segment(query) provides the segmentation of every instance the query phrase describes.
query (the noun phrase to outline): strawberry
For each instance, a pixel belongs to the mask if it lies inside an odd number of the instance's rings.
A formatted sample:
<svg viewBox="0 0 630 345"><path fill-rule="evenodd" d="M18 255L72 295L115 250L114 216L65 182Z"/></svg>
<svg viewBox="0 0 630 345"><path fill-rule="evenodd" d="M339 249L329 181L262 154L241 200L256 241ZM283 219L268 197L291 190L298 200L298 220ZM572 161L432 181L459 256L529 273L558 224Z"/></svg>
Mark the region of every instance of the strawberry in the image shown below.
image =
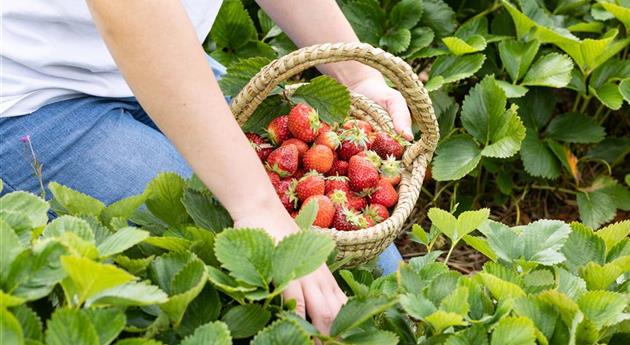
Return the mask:
<svg viewBox="0 0 630 345"><path fill-rule="evenodd" d="M377 153L382 159L386 159L390 155L398 159L402 158L404 147L403 147L406 143L403 138L397 135L393 137L388 134L383 132L378 132L376 135L373 143L371 149Z"/></svg>
<svg viewBox="0 0 630 345"><path fill-rule="evenodd" d="M320 128L317 133L317 136L319 136L324 133L330 131L331 131L331 126L326 123L322 121L320 121Z"/></svg>
<svg viewBox="0 0 630 345"><path fill-rule="evenodd" d="M335 208L331 200L327 197L323 195L313 195L305 200L302 207L312 201L318 202L318 210L313 225L323 228L327 228L331 226L335 213Z"/></svg>
<svg viewBox="0 0 630 345"><path fill-rule="evenodd" d="M299 167L296 172L292 175L292 177L299 180L300 179L306 174L306 170L305 172L301 167Z"/></svg>
<svg viewBox="0 0 630 345"><path fill-rule="evenodd" d="M364 209L367 205L367 201L365 198L355 194L356 193L348 192L347 194L348 208L353 210L360 211Z"/></svg>
<svg viewBox="0 0 630 345"><path fill-rule="evenodd" d="M316 111L306 104L298 103L290 111L288 117L288 126L289 130L293 136L307 143L312 143L315 139L316 135L321 127L319 117Z"/></svg>
<svg viewBox="0 0 630 345"><path fill-rule="evenodd" d="M350 210L346 208L338 208L335 213L333 218L332 227L338 230L343 231L349 231L358 230L366 227L367 223L366 218L354 211Z"/></svg>
<svg viewBox="0 0 630 345"><path fill-rule="evenodd" d="M381 166L382 162L382 161L379 155L375 152L371 150L365 150L367 151L362 151L356 154L359 156L367 158L377 169Z"/></svg>
<svg viewBox="0 0 630 345"><path fill-rule="evenodd" d="M326 196L332 201L336 208L340 208L348 206L347 205L347 191L345 191L338 189L337 189L326 192Z"/></svg>
<svg viewBox="0 0 630 345"><path fill-rule="evenodd" d="M364 211L364 214L366 218L371 219L376 223L380 223L381 222L389 217L389 212L387 208L381 204L373 203L366 207Z"/></svg>
<svg viewBox="0 0 630 345"><path fill-rule="evenodd" d="M345 207L351 210L356 211L360 211L366 207L367 203L366 199L362 197L356 195L350 191L344 191L339 189L335 189L325 194L333 201L336 207Z"/></svg>
<svg viewBox="0 0 630 345"><path fill-rule="evenodd" d="M370 161L363 157L357 156L353 156L349 162L348 171L349 183L352 190L358 192L366 192L378 185L379 177L378 171Z"/></svg>
<svg viewBox="0 0 630 345"><path fill-rule="evenodd" d="M339 137L339 135L335 132L331 130L321 133L322 131L320 130L321 135L320 133L316 138L314 143L319 144L327 146L332 150L336 150L339 146L341 143Z"/></svg>
<svg viewBox="0 0 630 345"><path fill-rule="evenodd" d="M281 181L279 175L273 172L267 171L270 181L272 185L277 192L278 188L278 187Z"/></svg>
<svg viewBox="0 0 630 345"><path fill-rule="evenodd" d="M388 208L393 207L397 203L398 199L398 194L394 188L390 183L385 180L380 180L377 187L373 193L369 196L371 204L372 203L380 204Z"/></svg>
<svg viewBox="0 0 630 345"><path fill-rule="evenodd" d="M367 135L361 130L357 127L353 127L353 128L345 130L340 134L341 144L337 151L339 158L343 160L348 161L350 158L358 153L367 149Z"/></svg>
<svg viewBox="0 0 630 345"><path fill-rule="evenodd" d="M290 212L291 217L294 219L298 216L299 212L294 210Z"/></svg>
<svg viewBox="0 0 630 345"><path fill-rule="evenodd" d="M292 185L294 182L290 179L286 179L281 181L276 191L279 198L285 208L290 212L294 210L294 203L295 197L293 192Z"/></svg>
<svg viewBox="0 0 630 345"><path fill-rule="evenodd" d="M289 130L288 125L289 115L284 115L273 119L269 124L267 128L267 133L268 137L273 144L277 146L292 136Z"/></svg>
<svg viewBox="0 0 630 345"><path fill-rule="evenodd" d="M344 176L332 176L327 178L326 177L325 186L325 192L326 194L333 191L338 189L339 190L348 191L350 190L348 180L348 178Z"/></svg>
<svg viewBox="0 0 630 345"><path fill-rule="evenodd" d="M315 170L321 173L325 173L329 171L332 167L333 162L334 158L333 151L328 147L324 145L317 144L312 147L305 153L303 161L303 165L306 170Z"/></svg>
<svg viewBox="0 0 630 345"><path fill-rule="evenodd" d="M298 150L295 145L289 144L291 145L282 146L272 151L267 160L267 168L272 171L276 173L281 177L291 176L297 171L299 162L298 157Z"/></svg>
<svg viewBox="0 0 630 345"><path fill-rule="evenodd" d="M364 228L370 228L376 225L378 223L371 218L367 217L364 215L362 215L363 219L365 220L365 224L366 224Z"/></svg>
<svg viewBox="0 0 630 345"><path fill-rule="evenodd" d="M388 158L382 162L380 169L381 173L381 179L385 179L393 186L399 185L401 178L401 170L400 161L395 160L394 156L388 156Z"/></svg>
<svg viewBox="0 0 630 345"><path fill-rule="evenodd" d="M252 147L253 147L261 161L265 161L269 155L273 150L273 146L268 143L259 135L255 133L247 132L245 134L249 141Z"/></svg>
<svg viewBox="0 0 630 345"><path fill-rule="evenodd" d="M299 160L302 161L304 155L309 148L309 145L304 142L303 141L296 138L290 138L282 142L281 146L289 145L290 144L294 144L298 150L299 156Z"/></svg>
<svg viewBox="0 0 630 345"><path fill-rule="evenodd" d="M345 161L337 159L336 158L333 162L331 169L326 173L329 176L345 176L347 175L348 163Z"/></svg>
<svg viewBox="0 0 630 345"><path fill-rule="evenodd" d="M316 195L324 195L325 189L325 181L324 177L320 174L315 172L316 173L308 173L298 181L295 190L297 198L300 202L304 202L308 197Z"/></svg>
<svg viewBox="0 0 630 345"><path fill-rule="evenodd" d="M342 128L346 129L350 129L354 127L357 127L363 131L366 135L370 135L373 131L373 129L371 125L366 121L357 119L353 119L345 122L342 126Z"/></svg>

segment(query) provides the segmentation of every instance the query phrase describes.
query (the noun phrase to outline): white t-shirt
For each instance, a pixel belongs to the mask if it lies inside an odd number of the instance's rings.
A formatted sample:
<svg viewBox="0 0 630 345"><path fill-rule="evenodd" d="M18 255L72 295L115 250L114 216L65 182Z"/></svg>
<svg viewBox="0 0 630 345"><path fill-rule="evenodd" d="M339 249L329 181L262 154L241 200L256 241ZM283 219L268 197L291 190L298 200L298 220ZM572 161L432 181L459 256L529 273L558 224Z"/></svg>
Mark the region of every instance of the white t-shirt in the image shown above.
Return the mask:
<svg viewBox="0 0 630 345"><path fill-rule="evenodd" d="M120 72L95 26L85 0L5 0L0 7L2 23L0 37L0 117L16 116L30 113L47 104L75 97L82 94L106 97L130 97L132 93ZM201 42L209 32L221 5L221 0L181 0Z"/></svg>

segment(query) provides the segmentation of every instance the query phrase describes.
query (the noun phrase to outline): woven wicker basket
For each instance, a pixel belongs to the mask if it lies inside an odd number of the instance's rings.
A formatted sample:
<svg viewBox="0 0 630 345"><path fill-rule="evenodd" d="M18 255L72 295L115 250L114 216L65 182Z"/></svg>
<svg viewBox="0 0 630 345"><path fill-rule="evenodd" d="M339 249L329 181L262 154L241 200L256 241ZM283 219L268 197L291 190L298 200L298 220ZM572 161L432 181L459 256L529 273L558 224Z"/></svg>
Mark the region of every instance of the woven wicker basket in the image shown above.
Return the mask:
<svg viewBox="0 0 630 345"><path fill-rule="evenodd" d="M350 60L358 61L378 70L393 83L407 101L413 120L421 130L421 139L406 147L402 160L404 169L399 187L399 200L389 218L373 227L356 231L340 231L333 229L316 229L332 236L336 242L338 250L338 259L351 256L347 266L354 266L371 260L383 251L398 235L417 202L427 166L433 154L439 138L438 124L435 117L430 98L410 66L401 59L382 50L363 43L338 43L317 45L300 49L278 59L265 66L243 89L233 100L232 110L241 126L250 118L254 111L276 86L283 81L307 69L320 64ZM393 131L393 124L391 118L381 107L362 95L352 94L351 116L368 121L377 130ZM288 87L289 92L296 88Z"/></svg>

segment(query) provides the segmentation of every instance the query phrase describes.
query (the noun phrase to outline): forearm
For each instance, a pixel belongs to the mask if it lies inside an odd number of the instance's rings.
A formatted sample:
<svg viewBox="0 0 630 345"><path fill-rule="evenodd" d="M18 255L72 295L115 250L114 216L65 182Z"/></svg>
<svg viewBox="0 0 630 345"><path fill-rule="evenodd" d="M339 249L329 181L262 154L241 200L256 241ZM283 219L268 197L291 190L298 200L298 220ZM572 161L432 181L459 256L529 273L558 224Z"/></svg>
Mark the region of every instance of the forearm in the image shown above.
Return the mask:
<svg viewBox="0 0 630 345"><path fill-rule="evenodd" d="M257 0L258 3L295 43L301 47L322 43L351 42L359 42L359 41L351 26L334 0ZM318 67L321 72L332 76L341 82L351 86L357 79L369 76L381 77L379 72L358 62L350 61L339 63L322 65Z"/></svg>
<svg viewBox="0 0 630 345"><path fill-rule="evenodd" d="M118 65L137 98L151 117L182 154L202 180L236 219L251 213L261 212L262 207L268 212L286 212L277 198L261 163L234 118L223 97L192 27L180 2L165 0L89 0L89 5L98 27Z"/></svg>

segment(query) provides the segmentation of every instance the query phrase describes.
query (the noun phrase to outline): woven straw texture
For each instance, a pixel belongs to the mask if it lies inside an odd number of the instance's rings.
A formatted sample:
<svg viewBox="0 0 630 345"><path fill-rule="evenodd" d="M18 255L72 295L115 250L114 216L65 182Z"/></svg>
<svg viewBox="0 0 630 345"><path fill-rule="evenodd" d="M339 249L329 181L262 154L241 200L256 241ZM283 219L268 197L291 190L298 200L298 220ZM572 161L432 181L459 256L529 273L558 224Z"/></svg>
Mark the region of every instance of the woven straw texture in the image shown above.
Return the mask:
<svg viewBox="0 0 630 345"><path fill-rule="evenodd" d="M338 260L351 256L346 266L354 266L371 260L383 251L397 237L405 221L411 213L418 199L427 166L431 159L439 138L438 125L428 93L410 66L401 59L382 50L363 43L339 43L316 45L300 49L273 61L262 69L243 89L233 100L232 110L241 126L246 122L261 103L278 84L307 69L320 64L350 60L361 62L378 70L393 83L406 100L414 122L421 130L421 139L406 147L402 160L404 168L399 186L399 200L389 218L371 228L355 231L338 231L334 229L315 229L331 236L336 242L338 250ZM350 116L368 121L378 131L393 132L393 123L388 113L381 107L364 96L352 93ZM286 88L290 93L297 86L290 86Z"/></svg>

